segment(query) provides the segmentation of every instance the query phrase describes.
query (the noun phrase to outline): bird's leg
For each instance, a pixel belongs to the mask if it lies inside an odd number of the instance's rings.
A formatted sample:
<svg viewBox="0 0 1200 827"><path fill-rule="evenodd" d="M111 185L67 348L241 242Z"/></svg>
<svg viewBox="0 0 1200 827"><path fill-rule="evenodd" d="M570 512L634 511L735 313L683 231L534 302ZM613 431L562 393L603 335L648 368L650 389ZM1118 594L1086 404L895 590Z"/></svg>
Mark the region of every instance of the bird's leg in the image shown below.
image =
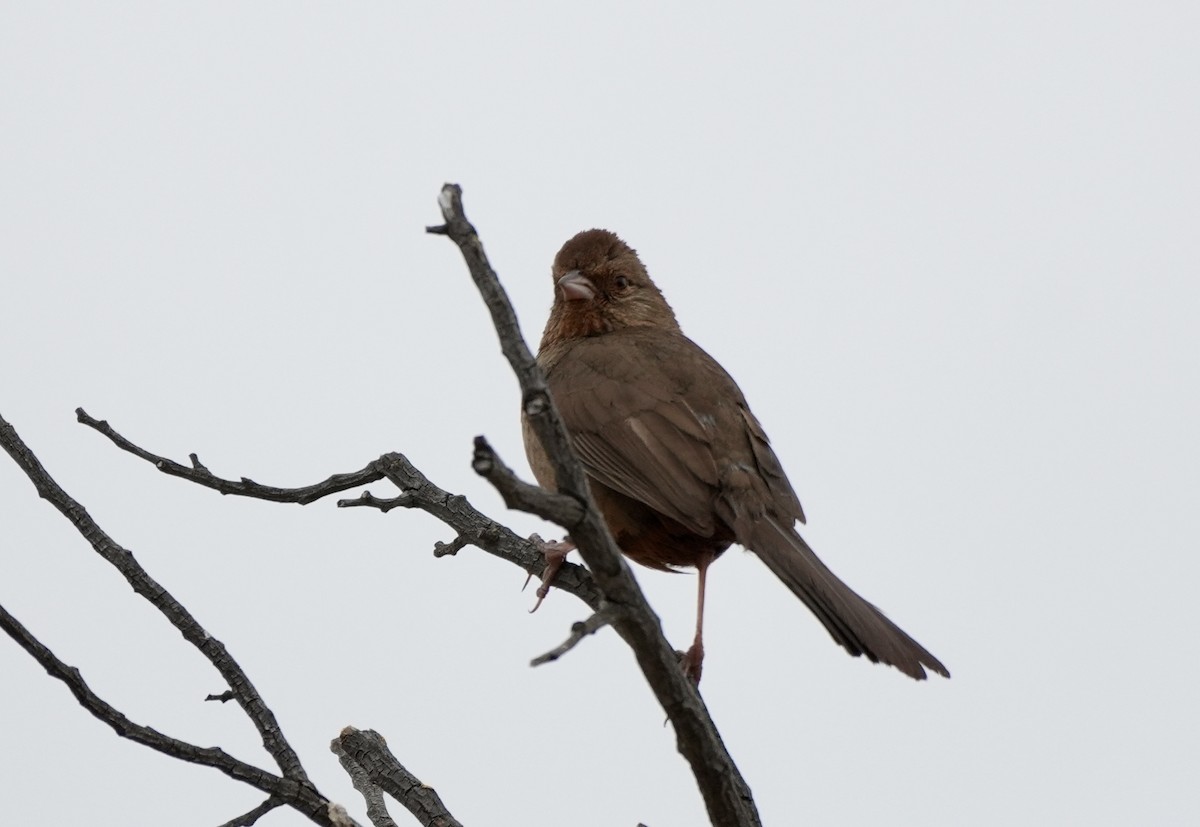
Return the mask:
<svg viewBox="0 0 1200 827"><path fill-rule="evenodd" d="M535 612L549 593L550 584L565 561L568 554L577 547L567 536L563 541L543 541L535 535L529 539L539 545L546 562L540 585L536 592L537 601L529 613ZM523 588L527 586L533 575L529 574Z"/></svg>
<svg viewBox="0 0 1200 827"><path fill-rule="evenodd" d="M697 563L698 578L697 620L694 640L692 645L682 657L681 664L684 674L698 686L701 678L704 655L704 650L702 637L706 579L706 575L708 567L716 557L710 553L703 553Z"/></svg>

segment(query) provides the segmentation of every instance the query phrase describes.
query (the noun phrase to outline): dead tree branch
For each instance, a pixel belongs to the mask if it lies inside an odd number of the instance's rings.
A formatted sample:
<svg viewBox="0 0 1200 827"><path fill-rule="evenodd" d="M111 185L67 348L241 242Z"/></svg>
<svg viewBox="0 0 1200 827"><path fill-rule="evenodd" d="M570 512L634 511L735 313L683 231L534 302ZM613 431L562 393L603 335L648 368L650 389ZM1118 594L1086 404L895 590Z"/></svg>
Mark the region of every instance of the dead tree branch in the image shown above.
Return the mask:
<svg viewBox="0 0 1200 827"><path fill-rule="evenodd" d="M537 546L475 509L463 496L451 494L436 485L399 453L387 453L357 471L332 475L322 482L294 488L285 488L262 485L245 477L235 480L219 477L198 462L194 453L191 467L153 453L137 445L114 429L107 421L94 419L80 407L76 412L78 421L104 435L120 448L150 463L162 472L229 495L286 503L306 505L354 487L386 479L402 492L397 498L381 499L366 491L357 498L338 500L338 507L373 507L385 512L397 507L418 509L430 514L457 532L456 538L435 548L435 555L446 556L467 545L473 545L521 568L529 574L540 578L546 563ZM594 610L599 609L603 596L584 567L567 563L555 580L555 586L576 596ZM545 501L553 503L566 499L542 491Z"/></svg>
<svg viewBox="0 0 1200 827"><path fill-rule="evenodd" d="M252 824L261 814L284 803L319 824L334 826L331 814L333 805L310 781L294 750L284 737L273 714L236 661L165 588L152 579L128 551L113 540L93 521L84 508L57 484L8 422L0 417L0 443L31 480L39 494L58 509L105 560L117 568L135 590L159 610L211 662L228 683L231 692L260 733L263 745L282 770L282 775L276 775L236 759L219 748L201 747L166 735L150 727L135 723L91 690L78 669L68 666L0 605L0 627L52 675L64 683L87 711L114 729L117 734L175 758L219 770L231 778L248 784L271 796L261 807L236 819L234 823Z"/></svg>
<svg viewBox="0 0 1200 827"><path fill-rule="evenodd" d="M224 823L219 827L250 827L256 823L262 816L275 809L284 805L284 802L271 796L261 804L251 810Z"/></svg>
<svg viewBox="0 0 1200 827"><path fill-rule="evenodd" d="M587 636L593 634L613 622L615 614L610 605L606 604L603 608L584 621L579 621L573 624L570 637L557 647L531 660L531 666L537 666L554 661L572 649Z"/></svg>
<svg viewBox="0 0 1200 827"><path fill-rule="evenodd" d="M209 634L182 604L148 574L131 553L106 534L81 505L67 494L50 476L37 458L7 422L0 418L0 442L33 483L40 496L52 504L92 546L94 550L121 573L134 590L157 609L209 660L225 680L234 697L259 732L264 748L273 758L285 777L305 786L312 787L296 753L283 736L277 721L246 674L219 640Z"/></svg>
<svg viewBox="0 0 1200 827"><path fill-rule="evenodd" d="M385 739L375 731L346 727L329 747L335 753L368 803L368 813L375 812L372 821L375 827L395 827L382 804L381 793L385 793L405 806L424 827L462 827L461 823L450 814L433 788L424 784L403 766L388 748Z"/></svg>

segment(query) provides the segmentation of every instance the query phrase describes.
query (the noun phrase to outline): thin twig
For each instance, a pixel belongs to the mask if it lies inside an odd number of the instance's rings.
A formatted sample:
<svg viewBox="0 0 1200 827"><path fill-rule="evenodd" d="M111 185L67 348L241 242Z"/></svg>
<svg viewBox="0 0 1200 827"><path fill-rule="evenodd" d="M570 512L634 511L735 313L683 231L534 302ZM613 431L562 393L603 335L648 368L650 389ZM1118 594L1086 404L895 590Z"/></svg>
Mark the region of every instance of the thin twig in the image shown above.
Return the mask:
<svg viewBox="0 0 1200 827"><path fill-rule="evenodd" d="M553 649L531 660L531 666L537 666L554 661L572 649L586 637L598 631L613 622L614 613L607 604L600 610L585 620L574 623L571 628L571 634L566 641Z"/></svg>
<svg viewBox="0 0 1200 827"><path fill-rule="evenodd" d="M375 509L384 514L396 508L405 508L418 507L406 492L392 498L378 498L369 491L364 491L359 497L351 499L341 499L337 501L337 507L342 508L367 507Z"/></svg>
<svg viewBox="0 0 1200 827"><path fill-rule="evenodd" d="M220 825L220 827L250 827L256 823L263 815L281 806L283 806L284 802L274 797L270 797L253 809Z"/></svg>
<svg viewBox="0 0 1200 827"><path fill-rule="evenodd" d="M571 497L551 492L520 480L515 474L500 458L485 438L481 436L475 438L472 466L476 473L488 480L501 495L508 507L531 513L556 523L570 530L583 518L585 511L579 501Z"/></svg>
<svg viewBox="0 0 1200 827"><path fill-rule="evenodd" d="M295 503L305 505L330 495L377 481L384 475L372 464L356 472L333 475L321 482L300 488L280 488L262 485L244 476L238 481L223 479L210 472L199 460L196 454L190 454L192 468L152 453L131 442L111 427L107 421L94 419L81 408L76 408L76 415L79 422L103 434L121 449L152 463L160 471L218 491L223 494L243 496L277 502Z"/></svg>
<svg viewBox="0 0 1200 827"><path fill-rule="evenodd" d="M459 550L469 544L469 540L461 535L457 535L450 543L444 543L440 541L435 542L434 555L436 557L455 556Z"/></svg>

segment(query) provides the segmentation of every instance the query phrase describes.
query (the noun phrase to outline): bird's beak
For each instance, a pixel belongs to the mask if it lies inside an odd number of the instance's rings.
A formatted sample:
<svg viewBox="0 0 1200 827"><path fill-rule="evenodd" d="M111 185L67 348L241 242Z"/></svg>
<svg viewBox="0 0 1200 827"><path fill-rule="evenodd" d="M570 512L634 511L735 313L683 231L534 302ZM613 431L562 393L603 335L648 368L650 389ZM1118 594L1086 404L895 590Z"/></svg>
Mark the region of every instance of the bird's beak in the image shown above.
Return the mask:
<svg viewBox="0 0 1200 827"><path fill-rule="evenodd" d="M592 282L578 270L571 270L558 280L557 285L561 289L563 297L566 301L583 300L589 300L595 297L596 289Z"/></svg>

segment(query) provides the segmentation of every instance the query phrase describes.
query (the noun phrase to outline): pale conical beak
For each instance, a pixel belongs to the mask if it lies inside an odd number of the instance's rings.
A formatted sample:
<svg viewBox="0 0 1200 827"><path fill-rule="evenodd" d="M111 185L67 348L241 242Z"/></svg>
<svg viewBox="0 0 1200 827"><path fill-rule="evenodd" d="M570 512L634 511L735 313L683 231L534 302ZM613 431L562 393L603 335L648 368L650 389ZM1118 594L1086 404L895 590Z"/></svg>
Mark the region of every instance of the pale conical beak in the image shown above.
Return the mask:
<svg viewBox="0 0 1200 827"><path fill-rule="evenodd" d="M595 297L596 293L595 287L591 281L577 270L568 271L556 284L561 290L564 299L568 301L581 300L589 300Z"/></svg>

